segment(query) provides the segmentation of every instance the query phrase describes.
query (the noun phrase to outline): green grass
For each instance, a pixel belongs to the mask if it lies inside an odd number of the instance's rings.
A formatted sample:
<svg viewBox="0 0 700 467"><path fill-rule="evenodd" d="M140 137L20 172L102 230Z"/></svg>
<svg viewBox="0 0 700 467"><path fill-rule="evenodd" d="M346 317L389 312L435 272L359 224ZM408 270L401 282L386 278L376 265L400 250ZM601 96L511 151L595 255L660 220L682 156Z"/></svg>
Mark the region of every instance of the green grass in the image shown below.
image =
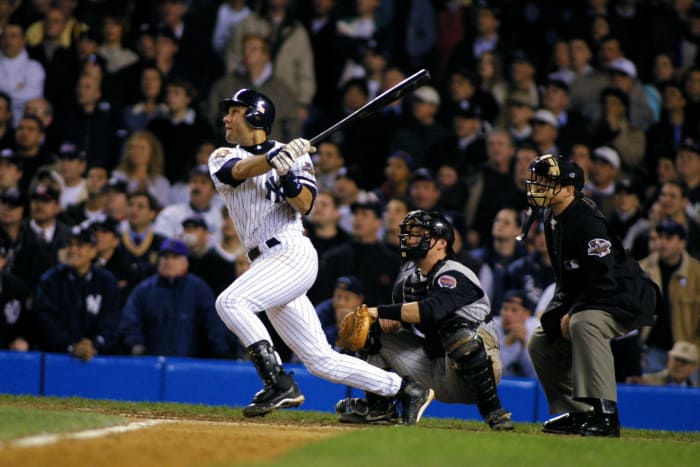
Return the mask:
<svg viewBox="0 0 700 467"><path fill-rule="evenodd" d="M667 460L675 467L696 466L700 457L700 433L623 429L622 439L605 439L547 435L541 433L539 424L518 423L513 433L498 433L490 431L484 423L476 421L424 418L418 427L391 426L365 427L340 433L336 436L300 448L267 465L280 466L304 466L309 465L332 466L450 466L454 465L503 466L535 465L539 467L552 466L660 466ZM74 398L52 398L0 395L0 440L29 434L34 430L48 431L77 430L123 422L123 417L172 417L219 421L244 421L240 408L168 403L140 403L105 401ZM276 412L254 422L258 423L312 425L338 425L334 414L306 411L287 410Z"/></svg>
<svg viewBox="0 0 700 467"><path fill-rule="evenodd" d="M122 417L91 412L80 412L60 410L51 410L22 407L8 406L0 404L0 440L5 440L42 433L53 433L77 431L114 425L126 422Z"/></svg>
<svg viewBox="0 0 700 467"><path fill-rule="evenodd" d="M364 465L388 467L399 466L510 466L531 465L540 467L551 466L660 466L667 458L674 467L687 466L696 466L700 457L700 444L682 441L672 442L661 439L630 439L625 436L621 439L597 439L550 435L532 435L526 432L498 433L487 431L461 431L421 427L388 427L353 431L341 437L328 439L299 449L272 463L263 464L274 466L294 466L321 465L325 467L360 466Z"/></svg>

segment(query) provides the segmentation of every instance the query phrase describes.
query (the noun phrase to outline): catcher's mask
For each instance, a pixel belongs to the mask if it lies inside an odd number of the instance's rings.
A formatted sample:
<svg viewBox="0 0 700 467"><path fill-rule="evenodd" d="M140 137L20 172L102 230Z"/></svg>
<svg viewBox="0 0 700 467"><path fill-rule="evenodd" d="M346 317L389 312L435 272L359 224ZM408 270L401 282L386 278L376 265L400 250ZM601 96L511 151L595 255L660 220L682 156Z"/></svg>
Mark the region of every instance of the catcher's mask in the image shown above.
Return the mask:
<svg viewBox="0 0 700 467"><path fill-rule="evenodd" d="M561 156L556 157L551 154L546 154L537 157L530 165L529 169L530 175L530 179L526 182L527 186L527 197L529 205L533 207L549 207L553 199L561 190L565 186L574 186L575 192L579 192L583 187L583 170L575 163L567 160Z"/></svg>
<svg viewBox="0 0 700 467"><path fill-rule="evenodd" d="M414 261L422 260L426 256L428 251L432 248L431 239L445 239L447 243L447 253L450 257L453 253L454 231L452 225L440 211L432 210L433 211L416 210L408 213L404 220L400 223L400 250L402 258ZM410 239L420 236L420 240L414 244Z"/></svg>

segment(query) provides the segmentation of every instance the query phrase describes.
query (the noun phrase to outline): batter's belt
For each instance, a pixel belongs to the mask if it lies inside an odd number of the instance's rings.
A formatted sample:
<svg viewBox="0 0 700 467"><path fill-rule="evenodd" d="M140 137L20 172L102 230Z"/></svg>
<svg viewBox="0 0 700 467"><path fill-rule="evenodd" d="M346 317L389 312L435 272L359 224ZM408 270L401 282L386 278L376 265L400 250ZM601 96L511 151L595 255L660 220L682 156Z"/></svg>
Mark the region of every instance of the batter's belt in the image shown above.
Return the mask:
<svg viewBox="0 0 700 467"><path fill-rule="evenodd" d="M247 253L248 257L251 262L261 255L261 251L260 247L256 246ZM267 247L271 248L282 243L277 239L278 238L273 237L264 242Z"/></svg>

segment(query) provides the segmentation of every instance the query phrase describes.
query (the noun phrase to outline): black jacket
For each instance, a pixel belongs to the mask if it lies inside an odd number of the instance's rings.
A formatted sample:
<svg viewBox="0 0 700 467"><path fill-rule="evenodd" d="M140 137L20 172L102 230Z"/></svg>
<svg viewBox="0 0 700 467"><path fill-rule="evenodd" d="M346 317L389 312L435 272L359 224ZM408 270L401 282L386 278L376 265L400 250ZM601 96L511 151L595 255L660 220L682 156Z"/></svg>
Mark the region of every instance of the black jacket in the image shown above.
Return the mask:
<svg viewBox="0 0 700 467"><path fill-rule="evenodd" d="M550 337L560 335L559 320L565 315L588 309L606 311L629 329L653 324L653 315L657 300L655 291L635 261L627 255L618 238L612 233L607 221L591 201L586 198L577 198L557 217L550 210L546 212L544 223L547 247L555 273L557 284L555 294L541 320L543 328Z"/></svg>

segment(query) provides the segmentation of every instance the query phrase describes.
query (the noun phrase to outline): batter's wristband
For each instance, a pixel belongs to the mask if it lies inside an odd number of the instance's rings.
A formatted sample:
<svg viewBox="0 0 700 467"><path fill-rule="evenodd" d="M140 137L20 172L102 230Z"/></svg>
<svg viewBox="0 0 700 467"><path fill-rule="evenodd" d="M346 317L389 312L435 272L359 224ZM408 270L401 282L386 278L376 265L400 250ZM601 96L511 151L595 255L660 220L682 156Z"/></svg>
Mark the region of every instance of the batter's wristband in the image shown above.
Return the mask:
<svg viewBox="0 0 700 467"><path fill-rule="evenodd" d="M380 305L377 307L378 313L378 317L382 319L388 319L397 321L401 321L401 312L402 304L391 304L389 305Z"/></svg>
<svg viewBox="0 0 700 467"><path fill-rule="evenodd" d="M302 185L297 178L292 172L289 172L280 178L280 184L283 189L285 197L290 198L296 197L301 193L302 189Z"/></svg>

